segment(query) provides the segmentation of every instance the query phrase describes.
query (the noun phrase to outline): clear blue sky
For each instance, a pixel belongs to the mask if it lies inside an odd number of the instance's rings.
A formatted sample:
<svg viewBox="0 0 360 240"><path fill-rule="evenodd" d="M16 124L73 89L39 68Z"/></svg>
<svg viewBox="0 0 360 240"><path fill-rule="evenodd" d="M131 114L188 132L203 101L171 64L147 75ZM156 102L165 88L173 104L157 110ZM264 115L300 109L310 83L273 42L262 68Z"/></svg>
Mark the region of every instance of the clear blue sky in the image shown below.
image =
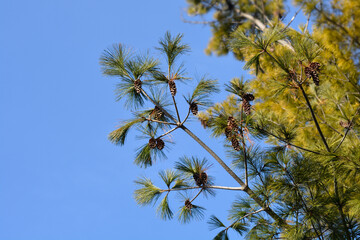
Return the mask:
<svg viewBox="0 0 360 240"><path fill-rule="evenodd" d="M226 211L237 194L226 192L219 192L216 198L200 199L198 203L208 209L204 221L181 225L177 220L165 221L156 216L155 208L137 206L133 198L135 177L144 175L153 177L158 170L171 167L180 155L192 155L208 158L215 166L208 171L215 176L217 185L237 186L216 164L207 153L197 148L194 141L180 132L173 135L177 143L168 153L169 160L157 162L153 168L141 169L133 164L134 150L145 141L136 139L134 132L124 147L113 146L107 139L108 133L129 116L120 102L115 102L114 90L117 79L104 77L100 71L99 58L103 50L115 43L122 43L142 51L153 48L168 29L173 33L185 33L184 41L191 46L192 52L184 57L189 75L200 76L206 73L219 80L222 85L232 78L244 74L241 63L234 60L231 56L219 58L206 56L203 51L210 36L209 27L182 23L180 16L186 0L129 1L109 0L98 1L90 0L37 0L29 1L0 1L0 112L0 240L32 240L159 239L210 239L217 233L208 231L206 221L212 213L225 220ZM190 128L198 132L223 158L222 140L212 140L195 120ZM175 196L171 202L175 213L181 203ZM223 94L214 99L224 99Z"/></svg>

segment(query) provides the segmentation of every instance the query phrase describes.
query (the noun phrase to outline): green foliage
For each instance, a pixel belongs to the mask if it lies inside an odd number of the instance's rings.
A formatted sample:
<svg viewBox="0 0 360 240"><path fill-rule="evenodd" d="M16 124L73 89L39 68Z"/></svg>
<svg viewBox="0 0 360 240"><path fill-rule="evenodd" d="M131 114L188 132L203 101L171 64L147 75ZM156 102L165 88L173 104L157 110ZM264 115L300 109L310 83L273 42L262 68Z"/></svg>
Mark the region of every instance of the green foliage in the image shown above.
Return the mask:
<svg viewBox="0 0 360 240"><path fill-rule="evenodd" d="M144 121L141 119L133 119L135 120L130 120L126 122L119 128L110 133L108 139L115 144L122 145L124 145L127 134L131 127L140 123Z"/></svg>
<svg viewBox="0 0 360 240"><path fill-rule="evenodd" d="M181 160L175 163L175 169L176 169L181 172L186 176L191 177L196 173L200 173L208 169L210 166L208 162L205 158L201 159L201 160L195 157L187 157L185 156L179 159Z"/></svg>
<svg viewBox="0 0 360 240"><path fill-rule="evenodd" d="M190 95L189 93L188 97L185 97L185 99L189 104L194 103L204 106L208 106L212 105L212 101L211 101L210 97L212 93L218 93L219 91L217 80L206 79L205 77L202 77L200 81L199 81L192 94Z"/></svg>
<svg viewBox="0 0 360 240"><path fill-rule="evenodd" d="M168 199L168 193L163 199L159 205L157 209L157 211L161 218L165 220L174 218L173 217L173 213L170 208L169 206Z"/></svg>
<svg viewBox="0 0 360 240"><path fill-rule="evenodd" d="M159 43L161 47L157 48L159 50L166 55L169 68L172 68L174 63L178 56L187 52L191 50L189 46L185 44L181 44L181 41L183 37L180 33L174 37L171 36L170 32L166 32L164 38L159 41Z"/></svg>
<svg viewBox="0 0 360 240"><path fill-rule="evenodd" d="M192 205L191 209L186 206L181 207L179 211L179 213L178 220L182 223L188 223L192 220L202 220L204 216L204 214L205 208L196 205Z"/></svg>
<svg viewBox="0 0 360 240"><path fill-rule="evenodd" d="M153 184L150 179L143 177L144 178L139 178L139 179L135 181L135 183L143 187L135 191L135 199L139 205L148 205L157 201L157 200L160 196L161 193L159 188L158 188L154 185Z"/></svg>

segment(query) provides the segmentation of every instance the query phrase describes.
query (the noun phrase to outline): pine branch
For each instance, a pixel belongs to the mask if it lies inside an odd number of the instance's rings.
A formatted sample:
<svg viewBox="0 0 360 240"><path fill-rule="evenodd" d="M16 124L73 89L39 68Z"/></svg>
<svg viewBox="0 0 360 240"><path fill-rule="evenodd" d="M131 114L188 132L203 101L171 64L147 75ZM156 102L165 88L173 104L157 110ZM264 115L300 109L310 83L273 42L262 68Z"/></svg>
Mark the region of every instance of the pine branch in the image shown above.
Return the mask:
<svg viewBox="0 0 360 240"><path fill-rule="evenodd" d="M168 189L164 189L160 190L161 193L165 192L178 191L191 190L196 189L207 188L214 189L229 190L238 191L242 191L245 189L242 187L234 187L220 186L206 185L206 187L198 186L190 187L174 188Z"/></svg>
<svg viewBox="0 0 360 240"><path fill-rule="evenodd" d="M282 226L286 228L287 224L285 220L284 220L278 215L270 208L266 205L266 203L255 194L238 176L226 165L218 155L214 152L203 142L194 134L188 129L184 126L180 126L180 127L205 149L234 179L243 187L245 192L258 204L263 208L267 210L264 210L276 221Z"/></svg>

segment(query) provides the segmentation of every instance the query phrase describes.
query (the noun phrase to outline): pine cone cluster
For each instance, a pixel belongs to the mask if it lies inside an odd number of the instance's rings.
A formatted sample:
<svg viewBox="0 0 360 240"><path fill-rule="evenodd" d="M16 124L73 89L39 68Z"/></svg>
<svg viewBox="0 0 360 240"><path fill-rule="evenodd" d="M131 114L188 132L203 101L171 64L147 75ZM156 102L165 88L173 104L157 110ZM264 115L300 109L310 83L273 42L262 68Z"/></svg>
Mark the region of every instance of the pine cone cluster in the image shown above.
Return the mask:
<svg viewBox="0 0 360 240"><path fill-rule="evenodd" d="M137 94L139 94L141 91L142 83L140 79L136 79L134 82L134 88Z"/></svg>
<svg viewBox="0 0 360 240"><path fill-rule="evenodd" d="M251 111L251 106L250 101L253 101L255 98L253 94L249 93L245 93L242 97L243 99L242 103L243 109L246 115L250 115Z"/></svg>
<svg viewBox="0 0 360 240"><path fill-rule="evenodd" d="M185 207L190 210L191 210L193 206L189 199L188 198L185 202Z"/></svg>
<svg viewBox="0 0 360 240"><path fill-rule="evenodd" d="M159 107L155 106L155 107L151 113L150 115L156 120L162 119L161 118L163 115L163 113Z"/></svg>
<svg viewBox="0 0 360 240"><path fill-rule="evenodd" d="M194 172L193 177L197 186L205 186L207 182L208 178L207 174L205 172L201 172L199 173L195 173Z"/></svg>
<svg viewBox="0 0 360 240"><path fill-rule="evenodd" d="M162 150L163 149L165 145L164 141L160 138L157 138L156 141L156 147L160 150Z"/></svg>
<svg viewBox="0 0 360 240"><path fill-rule="evenodd" d="M320 71L320 63L316 62L311 62L307 68L306 66L304 70L307 78L312 78L315 85L318 86L319 86L319 78L318 74Z"/></svg>
<svg viewBox="0 0 360 240"><path fill-rule="evenodd" d="M175 96L177 91L176 85L174 80L172 79L168 81L169 88L172 96Z"/></svg>
<svg viewBox="0 0 360 240"><path fill-rule="evenodd" d="M150 138L148 144L151 149L154 149L157 145L156 140L154 138Z"/></svg>
<svg viewBox="0 0 360 240"><path fill-rule="evenodd" d="M193 115L197 115L198 111L198 105L194 102L193 101L190 105L190 109Z"/></svg>

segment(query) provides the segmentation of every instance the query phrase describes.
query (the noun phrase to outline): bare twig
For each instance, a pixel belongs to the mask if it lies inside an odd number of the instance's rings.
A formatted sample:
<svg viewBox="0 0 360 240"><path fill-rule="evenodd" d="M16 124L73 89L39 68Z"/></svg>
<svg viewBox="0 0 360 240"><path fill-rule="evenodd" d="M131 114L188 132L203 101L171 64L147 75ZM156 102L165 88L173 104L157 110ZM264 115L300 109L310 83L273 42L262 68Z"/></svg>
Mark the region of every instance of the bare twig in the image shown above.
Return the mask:
<svg viewBox="0 0 360 240"><path fill-rule="evenodd" d="M174 128L159 136L158 138L164 137L165 136L169 134L179 128L179 126L178 126Z"/></svg>
<svg viewBox="0 0 360 240"><path fill-rule="evenodd" d="M190 203L192 203L200 194L204 189L202 188L192 200L190 200Z"/></svg>
<svg viewBox="0 0 360 240"><path fill-rule="evenodd" d="M187 120L190 114L191 110L190 105L188 111L186 118L185 116L185 118L181 123L182 126Z"/></svg>

